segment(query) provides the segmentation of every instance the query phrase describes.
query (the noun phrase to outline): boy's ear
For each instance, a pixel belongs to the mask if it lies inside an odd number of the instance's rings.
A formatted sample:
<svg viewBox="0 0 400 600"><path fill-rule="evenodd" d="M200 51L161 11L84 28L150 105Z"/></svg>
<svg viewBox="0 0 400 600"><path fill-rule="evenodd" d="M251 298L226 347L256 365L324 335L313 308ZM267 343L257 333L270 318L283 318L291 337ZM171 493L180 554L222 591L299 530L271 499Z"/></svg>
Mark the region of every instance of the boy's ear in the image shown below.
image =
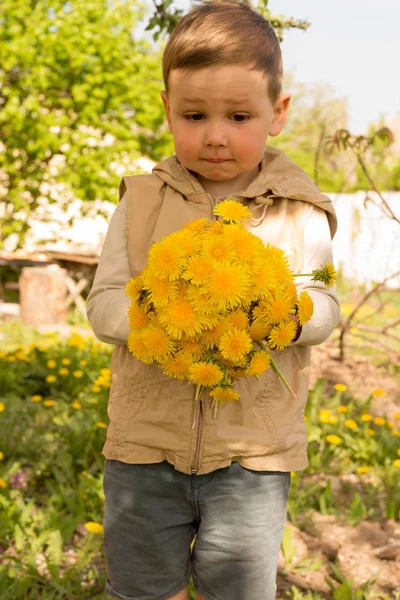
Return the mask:
<svg viewBox="0 0 400 600"><path fill-rule="evenodd" d="M286 93L280 95L275 105L274 114L269 133L270 136L277 136L282 130L285 124L290 103L291 97L290 93Z"/></svg>
<svg viewBox="0 0 400 600"><path fill-rule="evenodd" d="M170 132L172 133L171 126L170 108L168 98L167 92L164 90L160 92L160 94L164 107L168 124Z"/></svg>

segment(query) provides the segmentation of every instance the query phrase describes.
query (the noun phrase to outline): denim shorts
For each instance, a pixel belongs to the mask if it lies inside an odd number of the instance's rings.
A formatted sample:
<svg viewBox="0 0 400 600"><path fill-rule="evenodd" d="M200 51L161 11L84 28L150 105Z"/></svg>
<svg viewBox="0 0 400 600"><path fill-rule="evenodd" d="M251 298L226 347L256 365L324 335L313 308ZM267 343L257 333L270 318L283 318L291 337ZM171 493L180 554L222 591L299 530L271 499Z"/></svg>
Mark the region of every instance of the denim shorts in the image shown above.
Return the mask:
<svg viewBox="0 0 400 600"><path fill-rule="evenodd" d="M271 600L275 599L278 555L285 525L287 500L291 473L248 470L235 461L230 466L202 475L188 475L178 471L166 461L154 464L127 464L113 460L106 460L104 477L104 544L108 575L106 589L111 596L127 600L167 600L186 588L192 575L195 589L208 600ZM192 552L190 546L197 533Z"/></svg>

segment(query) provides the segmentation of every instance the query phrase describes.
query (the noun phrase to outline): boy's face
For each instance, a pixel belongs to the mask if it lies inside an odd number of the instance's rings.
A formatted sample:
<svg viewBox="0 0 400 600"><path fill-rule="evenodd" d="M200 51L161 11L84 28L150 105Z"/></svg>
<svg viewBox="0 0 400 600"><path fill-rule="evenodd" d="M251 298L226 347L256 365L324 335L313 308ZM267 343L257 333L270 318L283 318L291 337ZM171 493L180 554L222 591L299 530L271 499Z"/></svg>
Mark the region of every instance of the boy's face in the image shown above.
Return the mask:
<svg viewBox="0 0 400 600"><path fill-rule="evenodd" d="M279 134L285 122L290 99L289 94L281 95L274 106L268 96L268 81L263 72L238 65L225 65L209 67L194 71L179 69L171 72L169 80L169 91L161 93L170 130L173 136L176 155L184 166L195 173L206 190L214 194L224 195L245 189L256 175L265 150L268 135L274 136Z"/></svg>

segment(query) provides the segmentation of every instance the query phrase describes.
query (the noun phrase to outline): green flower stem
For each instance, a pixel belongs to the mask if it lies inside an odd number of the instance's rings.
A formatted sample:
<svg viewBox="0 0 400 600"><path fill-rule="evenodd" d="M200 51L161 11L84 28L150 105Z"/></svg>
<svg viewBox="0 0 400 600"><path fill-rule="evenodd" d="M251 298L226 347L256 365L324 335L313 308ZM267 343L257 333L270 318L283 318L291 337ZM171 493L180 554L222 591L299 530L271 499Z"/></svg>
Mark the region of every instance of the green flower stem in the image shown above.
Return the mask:
<svg viewBox="0 0 400 600"><path fill-rule="evenodd" d="M289 385L285 378L283 374L278 367L274 360L270 356L270 363L272 368L276 373L286 388L292 395L294 398L298 398L294 392ZM264 342L258 341L257 343L264 351L268 352L268 350L263 343Z"/></svg>
<svg viewBox="0 0 400 600"><path fill-rule="evenodd" d="M199 396L202 388L203 387L199 384L196 385L195 394L195 401L197 402L199 400Z"/></svg>

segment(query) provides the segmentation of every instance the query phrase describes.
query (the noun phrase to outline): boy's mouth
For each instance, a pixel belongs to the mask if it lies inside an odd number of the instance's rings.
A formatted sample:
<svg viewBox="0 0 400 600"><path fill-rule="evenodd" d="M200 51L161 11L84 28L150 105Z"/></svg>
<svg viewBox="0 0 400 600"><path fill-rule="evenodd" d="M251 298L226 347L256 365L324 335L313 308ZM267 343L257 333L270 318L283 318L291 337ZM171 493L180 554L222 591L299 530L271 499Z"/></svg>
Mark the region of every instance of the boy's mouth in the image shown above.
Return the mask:
<svg viewBox="0 0 400 600"><path fill-rule="evenodd" d="M215 163L226 162L231 159L215 158L207 158L209 159L204 159L205 161Z"/></svg>

